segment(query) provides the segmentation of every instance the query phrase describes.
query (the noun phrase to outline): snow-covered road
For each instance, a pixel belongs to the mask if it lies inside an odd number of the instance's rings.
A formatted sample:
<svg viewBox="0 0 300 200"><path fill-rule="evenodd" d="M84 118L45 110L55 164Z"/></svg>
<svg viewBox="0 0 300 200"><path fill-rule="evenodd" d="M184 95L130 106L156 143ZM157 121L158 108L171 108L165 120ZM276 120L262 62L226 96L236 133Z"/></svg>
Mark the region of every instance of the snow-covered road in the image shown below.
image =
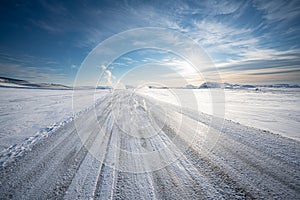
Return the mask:
<svg viewBox="0 0 300 200"><path fill-rule="evenodd" d="M187 108L183 109L167 103L154 101L150 98L126 91L118 91L106 95L101 103L75 120L71 121L60 127L52 134L36 143L31 150L4 167L0 168L0 199L231 199L235 198L300 199L300 142L265 131L244 126L228 120L224 121L223 129L218 126L210 129L209 124L212 119L209 115L201 114Z"/></svg>

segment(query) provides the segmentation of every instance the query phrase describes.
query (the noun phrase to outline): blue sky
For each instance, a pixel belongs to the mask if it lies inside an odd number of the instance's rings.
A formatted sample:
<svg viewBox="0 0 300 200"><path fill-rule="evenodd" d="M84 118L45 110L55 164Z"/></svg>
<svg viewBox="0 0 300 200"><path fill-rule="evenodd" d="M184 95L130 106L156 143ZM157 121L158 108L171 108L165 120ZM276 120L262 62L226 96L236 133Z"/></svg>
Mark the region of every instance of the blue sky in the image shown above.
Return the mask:
<svg viewBox="0 0 300 200"><path fill-rule="evenodd" d="M281 83L300 84L300 1L294 1L195 1L66 1L1 1L0 12L1 17L0 36L0 76L24 79L32 81L61 83L71 85L81 64L90 51L102 41L113 35L132 28L153 27L161 27L178 31L198 42L207 53L218 68L224 82L265 84L270 83ZM133 63L120 58L111 70L107 66L103 67L103 73L113 80L118 78L123 72L133 67ZM159 56L152 53L142 56L140 52L129 56L142 63L146 58L155 60L156 66L160 66L170 55ZM169 63L185 66L184 61L173 57ZM199 84L201 80L190 80L191 84Z"/></svg>

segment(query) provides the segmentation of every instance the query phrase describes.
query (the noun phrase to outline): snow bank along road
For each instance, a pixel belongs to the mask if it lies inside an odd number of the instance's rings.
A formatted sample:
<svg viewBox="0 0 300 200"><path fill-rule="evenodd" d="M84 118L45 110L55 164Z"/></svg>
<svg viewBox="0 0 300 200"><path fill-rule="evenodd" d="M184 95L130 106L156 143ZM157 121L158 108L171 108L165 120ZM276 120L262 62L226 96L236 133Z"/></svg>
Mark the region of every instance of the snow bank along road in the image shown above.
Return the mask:
<svg viewBox="0 0 300 200"><path fill-rule="evenodd" d="M71 121L59 128L47 138L43 139L35 144L32 149L14 161L0 168L0 199L223 199L250 199L261 198L300 199L300 142L264 131L244 126L225 119L223 128L208 128L212 117L208 115L196 113L192 110L184 109L125 91L120 91L107 95L102 102L93 109L83 114L76 121Z"/></svg>

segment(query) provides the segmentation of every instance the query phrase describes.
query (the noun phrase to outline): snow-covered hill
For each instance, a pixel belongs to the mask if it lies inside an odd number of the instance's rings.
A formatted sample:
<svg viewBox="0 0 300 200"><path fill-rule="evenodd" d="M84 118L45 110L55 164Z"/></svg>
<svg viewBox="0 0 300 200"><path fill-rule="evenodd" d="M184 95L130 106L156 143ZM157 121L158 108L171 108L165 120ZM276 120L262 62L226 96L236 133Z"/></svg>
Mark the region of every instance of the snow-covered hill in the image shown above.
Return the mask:
<svg viewBox="0 0 300 200"><path fill-rule="evenodd" d="M46 83L36 83L23 80L15 79L10 78L0 77L0 87L18 88L36 88L53 89L71 89L71 87L60 84Z"/></svg>

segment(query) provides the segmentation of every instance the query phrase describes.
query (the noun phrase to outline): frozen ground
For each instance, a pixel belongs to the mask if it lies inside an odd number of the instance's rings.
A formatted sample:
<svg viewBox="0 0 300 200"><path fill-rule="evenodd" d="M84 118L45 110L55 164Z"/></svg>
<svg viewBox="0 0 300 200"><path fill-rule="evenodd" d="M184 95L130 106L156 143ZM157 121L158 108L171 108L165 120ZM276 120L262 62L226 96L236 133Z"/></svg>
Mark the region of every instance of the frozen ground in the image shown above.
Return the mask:
<svg viewBox="0 0 300 200"><path fill-rule="evenodd" d="M216 124L211 125L212 119L210 115L199 113L187 106L179 107L173 104L165 103L149 97L144 93L132 93L132 90L118 90L113 93L101 94L101 99L94 109L87 110L73 120L68 121L55 129L49 136L41 139L21 156L14 157L14 148L1 158L2 166L0 170L0 199L177 199L300 199L300 142L265 131L240 124L228 120L224 120L224 126L220 126L222 119L217 118L213 120ZM167 99L172 98L165 93Z"/></svg>
<svg viewBox="0 0 300 200"><path fill-rule="evenodd" d="M265 130L291 138L300 140L300 88L278 88L276 89L264 88L260 91L256 91L253 89L224 89L225 99L225 118L249 126ZM199 111L209 114L212 114L211 91L207 89L197 89L192 90L197 100ZM172 92L167 92L161 89L152 89L150 90L143 90L142 93L165 102L171 103L177 105L180 103L172 96ZM172 91L177 95L183 97L191 93L191 90L183 89L177 89ZM194 109L196 105L187 98L180 98L184 101L180 105Z"/></svg>
<svg viewBox="0 0 300 200"><path fill-rule="evenodd" d="M41 132L46 131L56 126L65 121L69 120L73 113L72 106L72 98L73 90L58 90L36 89L0 88L0 114L1 118L0 125L0 152L12 145L21 143L25 139ZM82 105L81 109L84 109L89 106L86 103L87 94L95 92L92 90L83 90L78 93L78 105ZM101 93L98 93L97 99L101 97ZM103 91L103 95L107 92Z"/></svg>

